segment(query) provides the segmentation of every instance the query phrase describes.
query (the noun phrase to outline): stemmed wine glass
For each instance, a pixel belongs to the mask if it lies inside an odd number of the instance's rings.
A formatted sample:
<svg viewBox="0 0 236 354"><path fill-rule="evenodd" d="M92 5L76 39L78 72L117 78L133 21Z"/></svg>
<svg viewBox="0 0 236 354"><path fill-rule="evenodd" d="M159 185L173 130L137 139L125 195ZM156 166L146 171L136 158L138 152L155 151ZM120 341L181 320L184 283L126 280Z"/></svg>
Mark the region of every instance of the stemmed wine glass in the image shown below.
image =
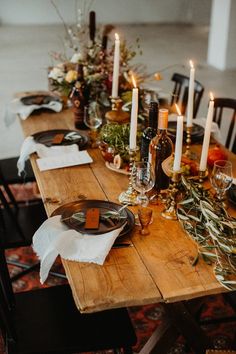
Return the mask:
<svg viewBox="0 0 236 354"><path fill-rule="evenodd" d="M90 131L91 147L97 147L98 145L98 129L102 124L103 121L102 120L101 114L97 103L96 102L92 102L86 109L84 115L84 122L87 127L90 128Z"/></svg>
<svg viewBox="0 0 236 354"><path fill-rule="evenodd" d="M149 202L149 197L145 194L149 191L154 187L155 181L154 173L151 164L145 161L141 161L143 162L135 162L133 168L133 178L132 185L133 183L133 188L140 193L137 197L137 202L142 206L147 206Z"/></svg>
<svg viewBox="0 0 236 354"><path fill-rule="evenodd" d="M232 163L228 161L222 160L218 160L214 162L214 164L211 176L211 183L213 187L216 191L216 197L219 202L221 202L224 207L226 206L224 202L225 198L225 191L229 189L231 185L233 180L232 171Z"/></svg>
<svg viewBox="0 0 236 354"><path fill-rule="evenodd" d="M148 229L148 225L152 222L152 210L147 207L149 203L149 199L146 193L151 190L154 186L155 182L154 173L151 164L145 161L140 162L135 162L133 167L132 174L132 184L134 189L140 193L137 197L137 201L140 206L137 215L135 215L135 224L141 226L141 235L145 235L149 233Z"/></svg>

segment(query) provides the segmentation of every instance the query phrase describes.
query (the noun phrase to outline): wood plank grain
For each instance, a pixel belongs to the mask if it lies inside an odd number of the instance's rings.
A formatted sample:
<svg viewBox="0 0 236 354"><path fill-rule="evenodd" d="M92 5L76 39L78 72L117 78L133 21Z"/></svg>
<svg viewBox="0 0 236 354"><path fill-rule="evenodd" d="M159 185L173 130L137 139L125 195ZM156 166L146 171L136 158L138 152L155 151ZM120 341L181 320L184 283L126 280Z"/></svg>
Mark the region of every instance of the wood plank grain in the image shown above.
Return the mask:
<svg viewBox="0 0 236 354"><path fill-rule="evenodd" d="M160 215L164 206L160 204L150 206L153 210L153 222L150 226L150 236L140 236L137 226L131 236L134 247L123 249L112 249L103 266L93 264L74 262L63 260L63 264L78 308L83 312L92 312L117 307L139 305L161 301L171 302L180 300L184 300L225 291L215 278L213 272L212 267L200 260L194 268L191 263L196 254L196 245L187 235L177 221L166 220ZM52 203L48 200L45 205L49 216L60 204L82 198L93 199L105 199L117 202L120 193L128 188L128 177L124 175L108 170L98 149L90 149L89 152L94 161L91 165L77 166L69 168L40 172L35 162L35 155L31 159L42 197L47 200L58 199L59 203ZM74 129L72 113L68 110L58 114L50 113L44 113L30 117L21 124L26 136L35 132L50 129ZM233 162L234 170L234 177L236 174L236 158L234 154L229 154L229 159ZM200 154L201 145L195 147L197 153ZM137 207L131 207L132 211L137 212ZM231 210L235 215L236 211Z"/></svg>
<svg viewBox="0 0 236 354"><path fill-rule="evenodd" d="M153 210L153 217L154 221L150 227L151 234L146 237L141 236L138 232L133 233L132 240L142 259L151 275L158 287L165 301L170 302L181 300L185 300L193 298L222 292L226 291L215 278L212 267L207 265L202 259L194 268L191 264L197 253L197 245L188 236L182 228L178 221L172 221L165 219L161 216L161 211L165 208L160 202L159 205L149 205ZM98 153L96 159L96 163L93 167L94 172L97 177L102 180L103 189L108 199L116 201L121 191L126 189L128 184L128 178L115 172L111 171L104 173L104 163ZM234 173L234 177L236 174L236 155L227 151L229 158L233 165ZM199 157L200 155L202 146L198 145L193 148ZM229 212L236 217L236 211L230 207ZM132 207L133 211L137 213L138 207ZM112 184L112 188L110 188L110 180ZM210 183L206 181L209 187Z"/></svg>
<svg viewBox="0 0 236 354"><path fill-rule="evenodd" d="M162 297L158 289L141 258L134 247L131 247L123 249L112 249L102 267L95 264L82 263L69 261L62 259L68 280L73 292L74 300L81 312L93 312L111 308L133 305L138 305L162 301ZM76 166L68 168L40 172L36 163L36 153L31 157L31 161L42 197L45 202L45 207L49 217L57 207L67 202L80 199L97 199L106 200L107 197L103 190L103 178L109 170L104 167L104 162L98 158L100 155L99 151L91 150L89 152L95 161L90 165ZM43 113L39 115L35 115L22 122L23 130L26 136L41 130L73 128L73 117L69 111L58 114ZM111 176L108 189L113 190L113 195L122 189L116 176ZM100 174L96 175L95 166L100 170ZM124 179L123 184L125 187L128 181ZM57 204L54 200L58 200Z"/></svg>

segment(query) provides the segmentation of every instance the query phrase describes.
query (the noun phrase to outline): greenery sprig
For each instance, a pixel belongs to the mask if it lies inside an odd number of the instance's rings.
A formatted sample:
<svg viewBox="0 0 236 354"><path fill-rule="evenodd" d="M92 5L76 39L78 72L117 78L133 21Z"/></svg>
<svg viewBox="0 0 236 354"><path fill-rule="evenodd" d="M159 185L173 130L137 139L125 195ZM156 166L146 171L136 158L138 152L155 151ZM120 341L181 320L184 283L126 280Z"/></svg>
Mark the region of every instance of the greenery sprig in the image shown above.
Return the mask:
<svg viewBox="0 0 236 354"><path fill-rule="evenodd" d="M99 219L101 220L109 222L113 221L118 221L122 219L126 219L127 217L128 216L121 211L123 211L125 207L124 207L117 211L108 210L108 211L101 213L100 212ZM63 222L72 218L73 219L82 224L83 223L86 221L86 213L82 211L81 212L77 212L68 217L62 219Z"/></svg>
<svg viewBox="0 0 236 354"><path fill-rule="evenodd" d="M236 290L236 219L228 215L228 214L221 204L216 202L208 191L200 187L196 182L187 180L182 176L182 182L185 192L184 199L179 203L177 212L178 218L183 227L188 234L198 245L198 253L194 260L193 265L197 263L199 256L203 258L206 263L210 264L214 264L214 273L218 281L225 287L230 290Z"/></svg>

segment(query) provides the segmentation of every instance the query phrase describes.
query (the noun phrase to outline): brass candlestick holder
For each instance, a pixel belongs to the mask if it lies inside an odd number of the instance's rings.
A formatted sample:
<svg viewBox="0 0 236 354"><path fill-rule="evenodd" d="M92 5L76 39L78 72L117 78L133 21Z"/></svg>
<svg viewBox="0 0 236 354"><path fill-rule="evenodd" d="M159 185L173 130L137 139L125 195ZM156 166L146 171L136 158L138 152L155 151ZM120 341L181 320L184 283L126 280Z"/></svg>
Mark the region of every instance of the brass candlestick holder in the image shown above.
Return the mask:
<svg viewBox="0 0 236 354"><path fill-rule="evenodd" d="M206 170L199 170L198 175L198 184L199 188L203 188L203 184L204 180L208 174L207 168Z"/></svg>
<svg viewBox="0 0 236 354"><path fill-rule="evenodd" d="M129 113L122 110L122 106L123 102L119 97L110 97L112 105L112 110L107 112L105 115L105 119L106 118L108 122L113 123L125 123L129 122L130 118L130 114Z"/></svg>
<svg viewBox="0 0 236 354"><path fill-rule="evenodd" d="M186 149L184 155L189 158L191 157L191 152L190 150L191 142L192 126L187 126L186 129L187 136L186 139Z"/></svg>
<svg viewBox="0 0 236 354"><path fill-rule="evenodd" d="M177 220L177 215L176 211L177 207L177 201L178 191L179 193L178 185L180 181L181 177L181 171L173 171L172 174L170 188L169 186L167 198L165 202L165 209L161 214L164 218L172 220Z"/></svg>
<svg viewBox="0 0 236 354"><path fill-rule="evenodd" d="M136 149L132 149L128 148L129 154L129 172L130 172L128 189L120 194L118 199L121 204L133 205L137 205L137 193L133 187L133 181L135 177L134 176L133 168L136 156L139 149L138 146Z"/></svg>

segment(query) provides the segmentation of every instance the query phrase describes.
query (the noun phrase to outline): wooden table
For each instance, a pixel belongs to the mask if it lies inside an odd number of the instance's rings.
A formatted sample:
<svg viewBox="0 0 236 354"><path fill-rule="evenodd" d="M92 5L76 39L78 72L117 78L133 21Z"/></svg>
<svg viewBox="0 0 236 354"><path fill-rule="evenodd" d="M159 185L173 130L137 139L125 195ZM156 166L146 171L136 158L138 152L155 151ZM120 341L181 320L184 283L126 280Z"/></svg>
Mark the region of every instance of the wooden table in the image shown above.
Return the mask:
<svg viewBox="0 0 236 354"><path fill-rule="evenodd" d="M179 222L167 220L160 216L163 205L154 205L153 210L153 222L150 226L151 235L141 236L136 228L130 237L134 247L111 250L103 266L92 264L62 260L68 280L72 289L74 298L77 306L81 312L92 312L119 307L149 304L160 302L172 303L182 300L192 299L211 294L216 294L226 291L215 278L212 268L201 259L195 267L190 264L196 255L197 249L195 244L182 229ZM118 202L118 197L121 192L127 189L128 183L127 176L108 170L105 166L104 161L98 149L90 149L89 152L94 162L89 165L78 166L42 172L37 167L35 154L31 159L33 168L43 200L46 200L45 205L48 216L58 207L62 204L80 199L98 199ZM66 110L60 113L43 113L32 116L21 123L26 137L36 132L51 129L74 129L73 116L70 110ZM234 169L234 177L236 174L236 157L233 153L229 157L233 163ZM49 202L56 198L58 203ZM200 145L195 148L200 152ZM135 212L137 207L130 208Z"/></svg>

